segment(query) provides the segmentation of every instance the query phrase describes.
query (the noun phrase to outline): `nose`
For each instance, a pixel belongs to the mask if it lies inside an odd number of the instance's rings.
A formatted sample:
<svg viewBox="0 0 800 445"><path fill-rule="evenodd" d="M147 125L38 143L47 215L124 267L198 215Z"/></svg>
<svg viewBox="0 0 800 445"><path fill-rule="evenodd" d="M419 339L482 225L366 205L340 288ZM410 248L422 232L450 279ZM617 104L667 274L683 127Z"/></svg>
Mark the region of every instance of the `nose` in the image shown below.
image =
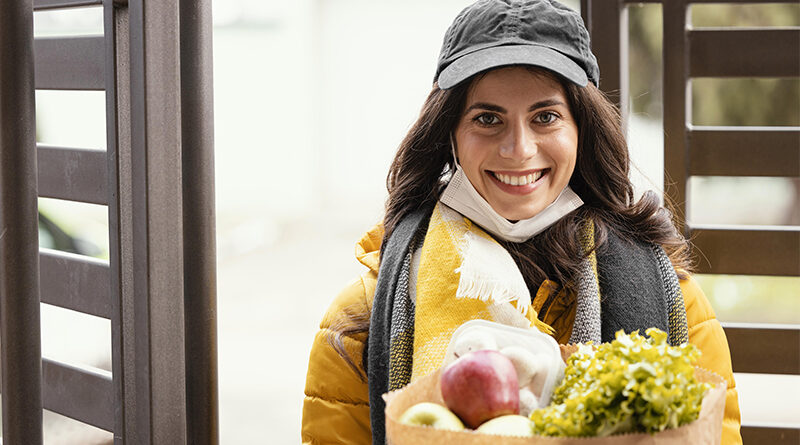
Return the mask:
<svg viewBox="0 0 800 445"><path fill-rule="evenodd" d="M526 122L518 122L510 126L507 135L500 147L500 156L506 158L521 161L525 161L535 156L538 152L538 141L535 133Z"/></svg>

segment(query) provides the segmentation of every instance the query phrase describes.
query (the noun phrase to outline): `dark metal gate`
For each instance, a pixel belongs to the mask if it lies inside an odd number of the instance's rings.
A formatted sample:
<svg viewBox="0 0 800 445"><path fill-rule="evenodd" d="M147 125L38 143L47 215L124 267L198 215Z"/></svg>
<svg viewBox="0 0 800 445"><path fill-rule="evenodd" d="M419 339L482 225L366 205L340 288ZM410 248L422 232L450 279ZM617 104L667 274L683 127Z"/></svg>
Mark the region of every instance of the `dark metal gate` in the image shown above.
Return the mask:
<svg viewBox="0 0 800 445"><path fill-rule="evenodd" d="M691 176L749 176L800 177L800 127L711 127L693 126L691 117L690 84L692 78L713 77L800 77L800 27L692 29L688 9L695 3L798 3L791 0L581 0L581 11L592 35L593 48L601 68L601 89L617 99L626 121L628 97L628 4L660 3L663 15L663 104L664 126L665 194L685 216L688 206L686 186ZM703 261L697 260L699 273L800 276L800 226L748 226L744 227L693 225L689 221L683 231L693 240L695 256L702 252ZM800 374L800 328L795 325L724 323L735 372L778 374ZM773 427L743 424L742 429L743 442L757 444L800 443L799 426Z"/></svg>
<svg viewBox="0 0 800 445"><path fill-rule="evenodd" d="M218 423L216 331L216 284L214 202L212 65L210 0L0 0L0 317L2 376L3 440L8 444L42 444L42 408L47 409L114 433L115 443L146 444L218 444ZM34 89L105 90L107 151L36 145ZM39 308L40 301L111 320L112 331L112 373L84 369L41 358ZM37 196L107 205L109 217L109 262L38 248ZM104 14L104 35L95 37L33 38L33 10L101 7Z"/></svg>

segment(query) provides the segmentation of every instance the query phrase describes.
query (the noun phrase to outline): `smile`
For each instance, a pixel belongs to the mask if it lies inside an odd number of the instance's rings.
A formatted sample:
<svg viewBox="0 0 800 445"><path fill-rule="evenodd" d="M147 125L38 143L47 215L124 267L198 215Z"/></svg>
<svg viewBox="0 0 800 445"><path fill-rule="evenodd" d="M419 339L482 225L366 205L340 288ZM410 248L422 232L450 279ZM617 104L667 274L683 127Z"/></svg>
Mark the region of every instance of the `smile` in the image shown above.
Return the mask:
<svg viewBox="0 0 800 445"><path fill-rule="evenodd" d="M549 169L544 169L542 170L538 170L532 173L525 175L515 175L505 174L489 171L490 174L496 179L504 184L514 186L524 186L535 182L540 179L543 175L549 171Z"/></svg>

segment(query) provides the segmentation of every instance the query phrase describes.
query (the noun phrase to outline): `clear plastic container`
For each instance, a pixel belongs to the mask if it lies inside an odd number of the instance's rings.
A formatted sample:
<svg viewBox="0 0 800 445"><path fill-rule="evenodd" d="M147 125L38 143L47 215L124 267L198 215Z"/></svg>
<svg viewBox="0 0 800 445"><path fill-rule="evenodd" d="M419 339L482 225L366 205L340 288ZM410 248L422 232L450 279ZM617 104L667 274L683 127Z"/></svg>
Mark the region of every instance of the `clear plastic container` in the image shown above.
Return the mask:
<svg viewBox="0 0 800 445"><path fill-rule="evenodd" d="M533 328L527 329L510 326L485 320L470 320L457 328L451 338L442 366L446 366L462 355L475 350L488 349L496 350L511 358L517 369L520 382L521 414L527 416L531 410L548 406L555 388L563 379L565 366L557 343L554 338ZM527 392L533 393L534 400Z"/></svg>

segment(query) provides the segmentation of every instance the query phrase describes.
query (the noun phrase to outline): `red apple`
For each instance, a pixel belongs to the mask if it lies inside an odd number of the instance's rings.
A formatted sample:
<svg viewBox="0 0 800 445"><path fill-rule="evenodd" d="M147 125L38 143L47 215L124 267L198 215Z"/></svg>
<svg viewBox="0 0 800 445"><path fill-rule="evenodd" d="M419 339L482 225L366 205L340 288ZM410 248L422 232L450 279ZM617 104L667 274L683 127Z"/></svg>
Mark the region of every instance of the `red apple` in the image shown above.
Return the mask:
<svg viewBox="0 0 800 445"><path fill-rule="evenodd" d="M519 414L519 392L517 372L511 360L499 352L492 350L480 350L463 355L444 369L441 376L441 388L442 396L448 408L461 418L467 426L474 429L487 420L504 415Z"/></svg>

